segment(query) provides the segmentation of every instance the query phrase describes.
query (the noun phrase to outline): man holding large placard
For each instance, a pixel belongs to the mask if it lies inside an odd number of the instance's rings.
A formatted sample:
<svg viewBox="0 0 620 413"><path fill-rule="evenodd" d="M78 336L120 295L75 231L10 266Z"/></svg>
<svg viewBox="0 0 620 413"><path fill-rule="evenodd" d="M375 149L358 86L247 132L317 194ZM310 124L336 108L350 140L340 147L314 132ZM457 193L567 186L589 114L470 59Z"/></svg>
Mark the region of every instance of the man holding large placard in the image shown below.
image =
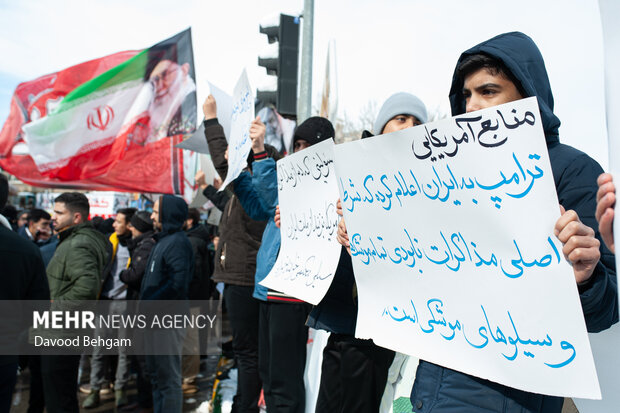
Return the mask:
<svg viewBox="0 0 620 413"><path fill-rule="evenodd" d="M573 148L559 143L558 130L561 121L553 114L553 99L543 59L534 42L523 33L507 33L486 41L462 54L454 75L450 96L453 116L513 101L527 96L537 96L556 188L562 209L562 215L555 225L555 234L564 245L562 252L572 265L588 330L594 332L606 329L618 320L616 280L614 257L599 241L600 235L592 228L598 228L594 219L596 186L596 178L603 170L593 159ZM410 399L416 412L516 411L535 412L561 412L563 399L518 390L429 363L421 360Z"/></svg>
<svg viewBox="0 0 620 413"><path fill-rule="evenodd" d="M415 412L560 412L563 399L534 393L601 397L584 326L593 333L607 328L618 320L614 256L599 243L594 217L596 178L602 169L591 157L558 142L559 119L553 114L553 100L543 59L532 40L521 33L508 33L492 39L465 52L457 66L450 95L454 118L398 135L410 140L416 166L403 176L382 161L358 173L347 169L351 158L367 153L386 158L377 142L350 144L350 149L337 151L337 170L342 183L341 194L345 210L358 222L350 244L343 219L339 229L341 244L352 248L361 303L356 336L370 337L391 348L407 352L407 346L436 363L461 369L477 377L421 361L411 397ZM379 287L366 269L386 264L402 277L385 276L385 282L402 281L385 289L373 290L374 296L362 306L362 281L370 287ZM508 238L518 258L479 252L480 241L466 243L460 228L467 238L473 228L477 238L493 242L496 253ZM403 206L415 204L414 218L406 218L404 244L391 245L402 224L392 223L396 228L384 228L391 215L402 218ZM553 253L534 261L524 257L519 245L544 247L537 238L551 230L547 243ZM510 345L514 350L485 358L478 352L490 343ZM437 227L457 231L428 249L426 239ZM560 364L545 357L542 349L555 346L572 355ZM378 208L384 221L382 229L359 224ZM511 335L504 335L491 311L492 306L509 320L501 329L511 329ZM519 204L542 176L535 202ZM516 155L535 162L545 158L546 165L524 168ZM563 275L567 268L561 254L571 265L578 289ZM559 200L562 216L556 221L548 207ZM392 162L399 166L408 156L391 151ZM517 191L502 189L501 198L491 191L500 187L526 185ZM500 278L485 277L486 268L500 268ZM530 318L517 333L518 311ZM506 211L518 225L499 218L495 211ZM512 140L511 149L499 150L511 137L520 139ZM417 289L405 289L403 274ZM522 349L520 353L516 345L531 346L538 354ZM533 134L517 132L532 126L539 130ZM491 204L477 202L486 193L490 196ZM534 268L550 268L537 277ZM515 102L527 96L538 96L538 101L531 99ZM458 277L461 267L469 277ZM478 329L481 313L486 323ZM524 339L524 328L534 335ZM573 306L579 296L582 309ZM570 337L575 346L559 338ZM548 193L554 183L557 195ZM482 112L462 117L475 109ZM544 132L546 143L537 140ZM467 261L476 265L464 270ZM526 267L530 276L521 278ZM537 202L547 207L536 210ZM478 305L479 314L470 311ZM471 162L479 156L483 162ZM576 386L576 376L583 380ZM449 178L439 177L447 171ZM469 169L464 177L462 167ZM478 377L491 377L494 382Z"/></svg>

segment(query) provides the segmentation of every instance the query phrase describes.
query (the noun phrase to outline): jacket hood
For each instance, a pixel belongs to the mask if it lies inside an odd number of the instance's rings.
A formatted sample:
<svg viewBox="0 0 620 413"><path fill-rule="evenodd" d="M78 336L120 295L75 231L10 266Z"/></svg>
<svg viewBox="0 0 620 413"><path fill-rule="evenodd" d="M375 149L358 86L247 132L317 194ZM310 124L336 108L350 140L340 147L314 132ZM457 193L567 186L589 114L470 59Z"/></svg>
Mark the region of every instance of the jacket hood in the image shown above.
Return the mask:
<svg viewBox="0 0 620 413"><path fill-rule="evenodd" d="M160 207L159 218L162 225L162 233L170 233L182 230L183 225L188 215L188 205L182 198L171 195L163 195L160 199L159 209Z"/></svg>
<svg viewBox="0 0 620 413"><path fill-rule="evenodd" d="M461 54L455 69L449 96L453 116L465 113L465 100L462 93L464 79L460 79L457 74L457 69L466 57L475 54L484 54L500 60L520 83L520 87L527 97L536 96L540 108L543 126L548 144L559 141L558 132L561 120L553 113L554 101L547 73L542 55L533 40L528 36L520 32L512 32L499 35L475 46Z"/></svg>

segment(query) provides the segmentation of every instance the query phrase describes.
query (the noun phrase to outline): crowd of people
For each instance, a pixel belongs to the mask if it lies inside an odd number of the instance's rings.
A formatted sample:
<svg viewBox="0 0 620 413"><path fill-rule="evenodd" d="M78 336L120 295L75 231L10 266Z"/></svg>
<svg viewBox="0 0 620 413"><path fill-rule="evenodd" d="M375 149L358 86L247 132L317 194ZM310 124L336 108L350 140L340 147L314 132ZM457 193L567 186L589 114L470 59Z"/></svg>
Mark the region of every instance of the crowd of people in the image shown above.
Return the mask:
<svg viewBox="0 0 620 413"><path fill-rule="evenodd" d="M238 376L233 412L259 412L259 399L262 391L268 413L301 413L306 409L304 374L309 327L331 333L323 354L316 413L378 412L395 352L356 337L357 293L345 220L339 222L340 259L332 284L321 302L315 306L258 284L273 268L281 243L276 163L284 154L264 143L265 127L258 117L248 128L252 143L247 169L226 189L218 192L220 181L210 184L200 171L195 180L203 194L223 213L217 231L200 224L200 211L189 208L183 199L168 194L157 198L151 213L128 208L117 210L112 233L105 237L89 220L89 202L83 194L68 192L56 197L52 215L38 208L16 217L15 228L0 228L0 257L5 288L0 293L0 299L110 300L121 313L126 300L204 300L217 297L215 283L223 283L223 298L232 332L232 345ZM563 245L563 254L572 266L588 332L600 332L618 321L618 304L612 223L616 192L611 176L586 154L559 142L560 119L553 113L554 101L542 55L530 37L516 32L499 35L463 52L456 65L449 97L453 116L529 97L537 96L557 194L563 211L555 226L555 234ZM562 412L563 398L526 392L420 360L411 394L412 410L419 413L486 412ZM198 372L197 361L182 358L183 336L177 336L173 345L180 350L168 355L127 356L119 347L114 387L116 406L128 406L126 390L131 364L138 373L138 408L168 413L181 411L183 392ZM28 365L32 372L30 407L32 412L78 412L78 374L81 364L79 355L29 357ZM398 131L428 122L426 105L416 96L401 91L387 99L378 113L371 132L365 131L361 138ZM222 181L228 174L228 148L225 133L217 118L217 101L210 95L203 104L205 135L214 165ZM293 153L335 136L333 125L323 117L311 117L296 127L293 139ZM90 357L90 392L82 407L99 406L107 357L95 350ZM0 410L7 412L19 359L2 355L0 367ZM7 185L5 177L0 186L0 208L6 201ZM152 330L146 345L162 339Z"/></svg>

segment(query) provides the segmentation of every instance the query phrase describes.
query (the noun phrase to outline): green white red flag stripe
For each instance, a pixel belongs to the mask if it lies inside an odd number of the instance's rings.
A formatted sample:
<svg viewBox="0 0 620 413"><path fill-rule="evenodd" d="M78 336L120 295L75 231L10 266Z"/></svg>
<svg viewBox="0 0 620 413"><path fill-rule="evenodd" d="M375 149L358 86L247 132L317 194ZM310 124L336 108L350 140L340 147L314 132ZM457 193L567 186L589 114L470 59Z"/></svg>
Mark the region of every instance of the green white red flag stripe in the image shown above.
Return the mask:
<svg viewBox="0 0 620 413"><path fill-rule="evenodd" d="M196 124L196 101L191 34L189 29L144 51L123 52L80 64L18 86L13 97L10 114L0 134L0 167L28 183L41 186L123 190L141 192L184 193L184 159L189 156L173 146L185 135L194 131Z"/></svg>

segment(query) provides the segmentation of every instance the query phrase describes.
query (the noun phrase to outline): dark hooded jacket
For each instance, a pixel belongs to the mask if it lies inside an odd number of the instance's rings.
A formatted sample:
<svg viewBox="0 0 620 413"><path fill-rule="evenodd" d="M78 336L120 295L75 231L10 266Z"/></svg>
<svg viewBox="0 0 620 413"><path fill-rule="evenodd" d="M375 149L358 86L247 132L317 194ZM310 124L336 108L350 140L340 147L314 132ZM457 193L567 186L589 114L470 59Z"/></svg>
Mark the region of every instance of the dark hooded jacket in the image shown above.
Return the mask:
<svg viewBox="0 0 620 413"><path fill-rule="evenodd" d="M0 291L0 300L19 300L11 304L11 308L14 312L13 317L3 314L3 322L0 326L0 341L5 349L9 343L17 343L17 338L9 327L17 314L26 314L26 310L21 311L22 300L49 300L50 293L44 265L39 250L34 243L21 237L14 232L0 224L0 277L2 281L2 287ZM10 363L16 363L19 357L15 355L0 355L0 367L5 366Z"/></svg>
<svg viewBox="0 0 620 413"><path fill-rule="evenodd" d="M164 195L160 200L159 219L162 225L162 231L156 234L155 238L157 242L149 257L141 287L140 294L140 300L187 300L189 285L193 275L193 256L192 247L185 233L182 229L184 223L187 218L188 210L187 204L183 199L170 195Z"/></svg>
<svg viewBox="0 0 620 413"><path fill-rule="evenodd" d="M154 231L148 231L136 237L127 241L127 246L129 250L131 258L128 268L124 269L119 275L120 280L128 285L127 292L127 299L137 299L139 295L142 281L147 265L150 253L155 245Z"/></svg>
<svg viewBox="0 0 620 413"><path fill-rule="evenodd" d="M204 300L210 298L213 292L214 284L210 277L213 271L213 255L209 248L211 238L208 229L203 225L196 225L186 232L193 250L194 258L194 272L192 280L190 284L189 297L190 300Z"/></svg>
<svg viewBox="0 0 620 413"><path fill-rule="evenodd" d="M536 96L539 105L559 203L567 210L571 209L576 211L581 221L593 229L597 239L601 240L594 214L596 206L597 178L603 171L599 164L587 155L569 146L560 143L558 130L561 122L553 112L554 102L542 55L533 41L522 33L515 32L499 35L464 52L457 63L457 69L466 56L482 53L501 60L520 84L515 86L527 97ZM429 363L421 360L411 396L412 405L417 413L496 412L562 412L563 398L525 392ZM590 280L578 286L583 311L588 331L597 332L608 328L618 320L618 303L614 257L601 241L601 258ZM450 100L453 116L465 113L465 100L462 94L463 82L455 72L450 93Z"/></svg>

